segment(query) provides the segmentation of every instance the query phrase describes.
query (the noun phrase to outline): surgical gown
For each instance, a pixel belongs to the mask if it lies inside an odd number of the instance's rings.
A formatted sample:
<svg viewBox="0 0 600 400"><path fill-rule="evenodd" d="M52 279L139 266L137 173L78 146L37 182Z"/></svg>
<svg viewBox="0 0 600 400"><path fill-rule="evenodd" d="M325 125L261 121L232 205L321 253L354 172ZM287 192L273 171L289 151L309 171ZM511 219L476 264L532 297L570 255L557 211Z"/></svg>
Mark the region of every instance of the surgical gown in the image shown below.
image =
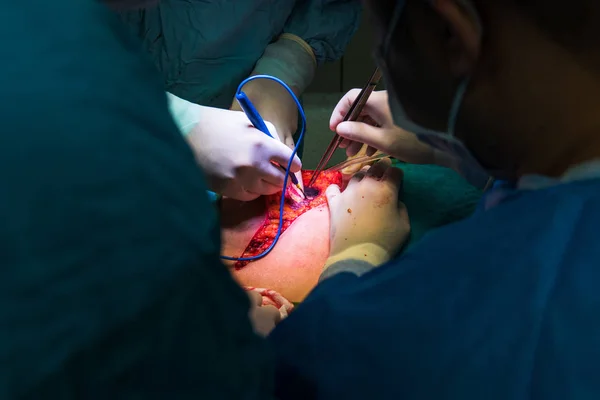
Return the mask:
<svg viewBox="0 0 600 400"><path fill-rule="evenodd" d="M160 75L119 19L97 1L65 0L59 1L33 0L25 2L4 2L0 14L0 40L6 60L0 65L1 99L0 166L0 399L268 399L272 390L271 362L263 340L254 335L247 316L250 301L218 260L220 245L217 218L207 198L205 181L190 150L171 119Z"/></svg>
<svg viewBox="0 0 600 400"><path fill-rule="evenodd" d="M303 39L313 50L317 63L334 60L341 57L346 46L358 26L361 9L359 0L189 0L162 0L158 7L124 14L123 18L142 39L145 47L164 76L167 91L187 100L204 105L226 108L230 107L238 84L250 74L268 45L283 33L293 34Z"/></svg>
<svg viewBox="0 0 600 400"><path fill-rule="evenodd" d="M341 273L322 282L299 308L276 328L269 340L278 354L277 393L279 399L395 399L414 400L433 399L480 400L533 399L537 400L600 399L600 179L568 183L533 191L515 191L493 208L430 233L403 256L360 277L347 273Z"/></svg>

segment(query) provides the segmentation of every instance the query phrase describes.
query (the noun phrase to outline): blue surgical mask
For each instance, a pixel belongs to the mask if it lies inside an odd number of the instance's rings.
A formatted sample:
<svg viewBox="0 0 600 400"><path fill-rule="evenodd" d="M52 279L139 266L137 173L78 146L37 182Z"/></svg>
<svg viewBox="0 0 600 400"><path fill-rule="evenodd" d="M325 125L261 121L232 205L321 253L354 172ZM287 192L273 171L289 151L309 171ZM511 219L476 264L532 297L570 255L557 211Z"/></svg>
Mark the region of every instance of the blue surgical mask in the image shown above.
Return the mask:
<svg viewBox="0 0 600 400"><path fill-rule="evenodd" d="M482 188L487 184L490 178L488 173L473 156L461 141L455 137L454 131L459 110L469 83L469 77L464 78L458 88L449 111L447 132L440 132L423 127L410 120L398 98L397 93L387 67L386 58L389 52L391 40L406 4L406 0L398 0L384 41L377 53L377 63L382 71L388 94L388 99L394 123L401 128L415 134L420 141L430 146L436 151L444 153L453 165L448 165L461 174L474 186ZM462 4L478 18L476 11L467 0L462 0Z"/></svg>

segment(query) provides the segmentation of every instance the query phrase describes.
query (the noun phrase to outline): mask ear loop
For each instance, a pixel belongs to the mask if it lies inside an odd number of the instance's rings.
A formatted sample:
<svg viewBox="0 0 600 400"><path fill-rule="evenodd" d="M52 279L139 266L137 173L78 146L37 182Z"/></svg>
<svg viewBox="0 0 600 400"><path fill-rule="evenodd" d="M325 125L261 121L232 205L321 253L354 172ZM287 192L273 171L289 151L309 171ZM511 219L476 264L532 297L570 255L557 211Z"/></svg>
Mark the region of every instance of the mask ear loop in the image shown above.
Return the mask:
<svg viewBox="0 0 600 400"><path fill-rule="evenodd" d="M390 46L392 37L396 30L406 4L406 0L400 0L396 2L396 5L393 11L392 19L390 21L386 35L383 43L381 47L381 52L380 56L383 58L388 56Z"/></svg>
<svg viewBox="0 0 600 400"><path fill-rule="evenodd" d="M462 80L457 89L451 106L449 112L447 127L447 132L449 136L455 136L455 130L459 112L471 79L471 76L465 76ZM467 0L456 0L470 15L475 21L481 38L483 34L483 27L478 13L471 1ZM434 0L430 0L430 4L434 2Z"/></svg>
<svg viewBox="0 0 600 400"><path fill-rule="evenodd" d="M448 135L454 137L455 135L455 128L458 117L462 103L470 82L470 77L466 77L462 79L454 98L449 112L449 116L447 126L447 131Z"/></svg>

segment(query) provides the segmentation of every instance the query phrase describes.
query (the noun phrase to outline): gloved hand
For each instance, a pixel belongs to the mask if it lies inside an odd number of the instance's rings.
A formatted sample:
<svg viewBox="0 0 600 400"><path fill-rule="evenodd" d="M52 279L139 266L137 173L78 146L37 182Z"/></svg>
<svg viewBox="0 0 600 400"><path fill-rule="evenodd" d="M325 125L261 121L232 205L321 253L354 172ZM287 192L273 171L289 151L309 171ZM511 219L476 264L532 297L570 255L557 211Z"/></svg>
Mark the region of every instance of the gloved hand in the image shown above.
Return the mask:
<svg viewBox="0 0 600 400"><path fill-rule="evenodd" d="M298 126L298 113L297 106L288 92L278 83L274 81L266 79L256 79L244 85L243 90L256 108L263 119L271 122L275 127L281 141L289 147L293 149L295 145L293 138ZM230 110L241 111L240 107L235 98ZM295 87L291 87L295 94L299 95L298 91Z"/></svg>
<svg viewBox="0 0 600 400"><path fill-rule="evenodd" d="M286 167L293 151L276 139L271 138L253 127L243 112L225 110L208 107L200 107L200 121L192 130L187 137L201 166L206 173L210 188L214 192L242 201L250 201L262 195L269 195L281 191L285 173L269 161L273 161ZM301 160L295 156L290 172L298 172L301 168ZM275 138L279 136L270 122L264 121Z"/></svg>
<svg viewBox="0 0 600 400"><path fill-rule="evenodd" d="M339 261L347 259L355 259L365 261L375 265L380 265L388 261L405 242L409 236L410 228L408 215L404 204L400 202L398 197L403 175L401 170L391 166L390 159L383 159L371 167L365 167L351 178L344 192L340 194L340 188L336 185L330 186L326 192L330 213L330 254L326 263L325 268Z"/></svg>
<svg viewBox="0 0 600 400"><path fill-rule="evenodd" d="M346 148L349 158L359 152L364 143L370 147L366 155L372 155L377 150L403 161L415 164L436 164L447 166L448 162L443 154L434 150L429 146L419 141L415 135L394 125L388 102L387 91L376 91L371 94L360 116L363 122L342 122L352 104L360 92L360 89L352 89L338 102L331 116L330 123L330 129L346 139L341 144L341 148Z"/></svg>
<svg viewBox="0 0 600 400"><path fill-rule="evenodd" d="M272 305L262 306L262 296L258 293L254 291L247 292L250 298L251 306L249 316L253 327L256 333L262 336L267 336L281 320L281 315L279 310Z"/></svg>

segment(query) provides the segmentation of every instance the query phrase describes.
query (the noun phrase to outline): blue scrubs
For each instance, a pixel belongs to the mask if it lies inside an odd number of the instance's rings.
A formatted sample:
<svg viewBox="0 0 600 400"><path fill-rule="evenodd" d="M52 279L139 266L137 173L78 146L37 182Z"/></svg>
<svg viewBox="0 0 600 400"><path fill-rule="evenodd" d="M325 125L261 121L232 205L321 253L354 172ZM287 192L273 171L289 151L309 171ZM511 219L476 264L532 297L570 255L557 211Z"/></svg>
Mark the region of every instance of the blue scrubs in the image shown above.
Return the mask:
<svg viewBox="0 0 600 400"><path fill-rule="evenodd" d="M349 273L342 273L322 282L300 307L276 328L269 340L278 353L277 394L280 399L397 399L412 400L435 399L528 399L551 400L600 398L600 213L600 179L568 183L533 191L514 191L493 208L430 233L402 257L359 277Z"/></svg>

